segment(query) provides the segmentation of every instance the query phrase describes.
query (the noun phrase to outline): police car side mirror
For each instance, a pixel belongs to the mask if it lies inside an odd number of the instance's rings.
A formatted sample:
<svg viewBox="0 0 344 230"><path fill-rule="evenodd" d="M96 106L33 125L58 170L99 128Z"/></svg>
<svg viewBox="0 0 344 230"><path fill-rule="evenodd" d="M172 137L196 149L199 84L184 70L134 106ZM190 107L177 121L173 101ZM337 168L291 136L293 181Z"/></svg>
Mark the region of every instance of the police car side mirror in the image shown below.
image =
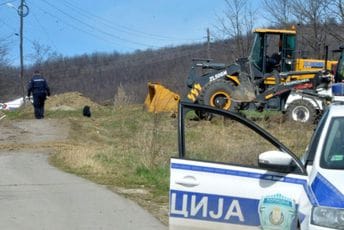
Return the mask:
<svg viewBox="0 0 344 230"><path fill-rule="evenodd" d="M268 151L263 153L262 152L259 156L258 161L258 166L261 168L271 171L282 172L287 173L291 172L295 170L295 164L293 164L293 158L288 154L284 152L278 151Z"/></svg>

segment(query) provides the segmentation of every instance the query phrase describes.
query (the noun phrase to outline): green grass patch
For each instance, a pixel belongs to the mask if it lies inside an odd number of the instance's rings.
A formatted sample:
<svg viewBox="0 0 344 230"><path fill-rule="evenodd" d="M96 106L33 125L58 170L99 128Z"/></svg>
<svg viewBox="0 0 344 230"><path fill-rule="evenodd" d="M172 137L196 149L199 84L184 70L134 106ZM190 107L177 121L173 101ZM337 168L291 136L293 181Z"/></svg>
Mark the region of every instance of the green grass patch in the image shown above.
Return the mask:
<svg viewBox="0 0 344 230"><path fill-rule="evenodd" d="M282 115L280 111L268 110L264 110L261 112L258 111L254 109L250 109L248 110L244 110L239 112L247 118L253 120L266 120L272 117L279 117Z"/></svg>
<svg viewBox="0 0 344 230"><path fill-rule="evenodd" d="M136 168L136 178L137 182L135 183L141 183L149 186L149 187L154 189L154 193L158 195L165 194L168 192L169 188L169 167L164 167L148 168L145 166L140 166Z"/></svg>

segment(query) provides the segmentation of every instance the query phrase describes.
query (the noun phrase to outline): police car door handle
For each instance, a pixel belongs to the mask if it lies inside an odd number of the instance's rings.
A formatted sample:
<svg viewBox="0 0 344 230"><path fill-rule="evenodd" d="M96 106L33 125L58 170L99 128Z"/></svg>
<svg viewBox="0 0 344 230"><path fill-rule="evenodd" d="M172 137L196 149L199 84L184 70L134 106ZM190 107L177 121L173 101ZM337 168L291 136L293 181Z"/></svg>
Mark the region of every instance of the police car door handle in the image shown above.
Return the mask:
<svg viewBox="0 0 344 230"><path fill-rule="evenodd" d="M199 185L199 183L195 177L193 176L187 176L183 177L184 178L178 180L178 179L174 182L177 184L181 185L185 187L194 187Z"/></svg>

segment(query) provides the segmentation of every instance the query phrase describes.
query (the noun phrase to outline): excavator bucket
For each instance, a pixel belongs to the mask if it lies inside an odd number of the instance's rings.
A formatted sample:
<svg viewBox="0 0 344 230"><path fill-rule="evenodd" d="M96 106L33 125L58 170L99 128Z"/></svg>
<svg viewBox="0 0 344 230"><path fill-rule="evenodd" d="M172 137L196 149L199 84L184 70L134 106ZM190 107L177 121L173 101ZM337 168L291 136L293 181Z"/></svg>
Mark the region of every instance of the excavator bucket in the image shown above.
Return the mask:
<svg viewBox="0 0 344 230"><path fill-rule="evenodd" d="M176 113L178 109L178 104L180 99L179 95L171 91L165 87L158 83L148 83L148 94L146 98L144 103L147 110L147 111L152 112L171 112Z"/></svg>

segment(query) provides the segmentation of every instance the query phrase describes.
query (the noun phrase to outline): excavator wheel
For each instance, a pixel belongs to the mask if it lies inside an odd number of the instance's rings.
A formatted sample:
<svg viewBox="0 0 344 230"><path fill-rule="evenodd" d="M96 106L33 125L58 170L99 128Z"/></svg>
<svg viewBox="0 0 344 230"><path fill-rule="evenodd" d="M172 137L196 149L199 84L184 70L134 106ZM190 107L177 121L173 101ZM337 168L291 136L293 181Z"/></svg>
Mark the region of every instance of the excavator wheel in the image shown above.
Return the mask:
<svg viewBox="0 0 344 230"><path fill-rule="evenodd" d="M306 100L296 100L289 105L287 109L287 116L289 120L294 121L311 124L315 123L317 116L317 112L313 105L308 101Z"/></svg>
<svg viewBox="0 0 344 230"><path fill-rule="evenodd" d="M231 111L235 109L235 104L232 100L232 95L234 90L232 82L221 79L207 83L205 86L202 90L198 100L199 104L208 105L225 110ZM213 117L209 114L198 111L196 113L200 119L204 119L209 120Z"/></svg>

